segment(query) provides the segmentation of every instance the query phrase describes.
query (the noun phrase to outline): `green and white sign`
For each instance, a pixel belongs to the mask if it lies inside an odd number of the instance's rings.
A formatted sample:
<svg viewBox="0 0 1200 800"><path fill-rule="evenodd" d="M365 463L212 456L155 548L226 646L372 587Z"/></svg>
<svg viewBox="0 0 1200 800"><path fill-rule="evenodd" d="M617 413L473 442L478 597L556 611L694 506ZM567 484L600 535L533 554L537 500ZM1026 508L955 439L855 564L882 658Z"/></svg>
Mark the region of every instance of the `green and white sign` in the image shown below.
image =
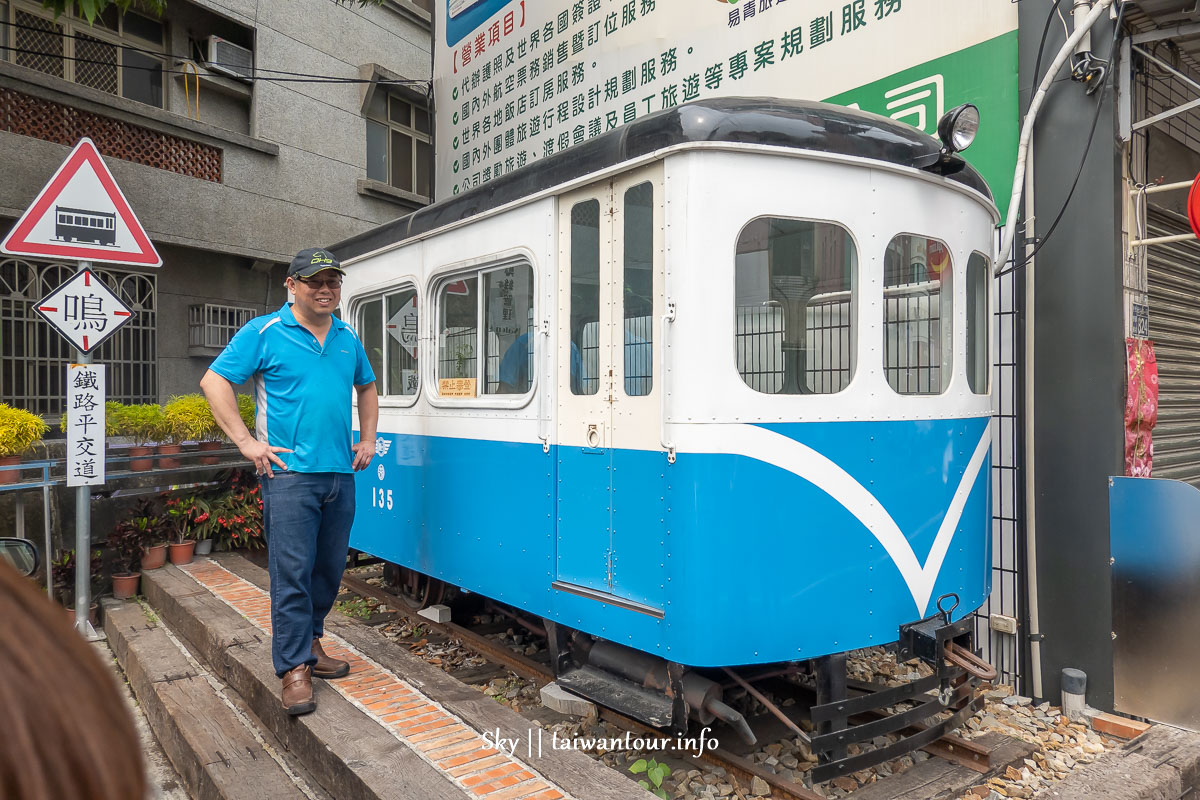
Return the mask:
<svg viewBox="0 0 1200 800"><path fill-rule="evenodd" d="M885 115L932 133L942 112L967 101L981 108L981 132L967 155L1001 199L1009 195L1018 134L1016 5L1008 0L565 0L439 0L435 35L436 181L438 199L470 189L644 116L692 100L718 96L768 96L829 101Z"/></svg>

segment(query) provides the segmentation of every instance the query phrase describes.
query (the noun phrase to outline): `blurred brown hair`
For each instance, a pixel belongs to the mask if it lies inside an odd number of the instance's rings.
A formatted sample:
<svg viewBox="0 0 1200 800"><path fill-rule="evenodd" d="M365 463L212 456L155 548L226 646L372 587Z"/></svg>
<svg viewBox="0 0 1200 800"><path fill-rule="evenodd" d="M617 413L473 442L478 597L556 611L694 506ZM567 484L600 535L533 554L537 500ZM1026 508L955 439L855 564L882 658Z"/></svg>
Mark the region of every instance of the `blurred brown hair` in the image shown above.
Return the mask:
<svg viewBox="0 0 1200 800"><path fill-rule="evenodd" d="M67 615L30 581L0 562L0 796L6 800L142 800L147 792L138 736L129 710L119 691L113 674L90 645L71 628Z"/></svg>

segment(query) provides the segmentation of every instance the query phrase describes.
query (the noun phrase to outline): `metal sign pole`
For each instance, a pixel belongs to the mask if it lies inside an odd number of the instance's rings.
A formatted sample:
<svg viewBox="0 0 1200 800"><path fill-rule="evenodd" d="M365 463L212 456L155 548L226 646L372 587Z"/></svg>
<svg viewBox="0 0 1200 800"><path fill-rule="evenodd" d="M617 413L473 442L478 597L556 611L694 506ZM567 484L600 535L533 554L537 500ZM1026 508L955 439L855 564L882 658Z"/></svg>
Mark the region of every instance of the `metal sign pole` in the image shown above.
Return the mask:
<svg viewBox="0 0 1200 800"><path fill-rule="evenodd" d="M77 631L91 642L100 638L89 620L90 600L90 573L91 559L90 526L90 485L77 486L76 503L75 601L75 626ZM76 349L77 364L93 364L92 353ZM91 261L79 261L78 273L91 269Z"/></svg>

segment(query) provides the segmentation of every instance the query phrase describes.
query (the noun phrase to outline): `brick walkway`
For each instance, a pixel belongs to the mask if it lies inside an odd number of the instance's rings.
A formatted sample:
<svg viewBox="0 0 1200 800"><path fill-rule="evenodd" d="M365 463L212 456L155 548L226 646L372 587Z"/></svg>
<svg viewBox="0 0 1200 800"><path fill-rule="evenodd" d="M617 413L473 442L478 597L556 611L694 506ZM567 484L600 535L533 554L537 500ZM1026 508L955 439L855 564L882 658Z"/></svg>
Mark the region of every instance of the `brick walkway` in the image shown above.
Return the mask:
<svg viewBox="0 0 1200 800"><path fill-rule="evenodd" d="M518 759L486 746L481 735L455 715L402 679L335 636L327 634L321 639L326 654L350 662L350 675L328 684L430 764L442 772L469 797L490 800L558 800L569 796ZM187 574L265 633L271 633L269 596L263 590L208 559L201 558L180 568Z"/></svg>

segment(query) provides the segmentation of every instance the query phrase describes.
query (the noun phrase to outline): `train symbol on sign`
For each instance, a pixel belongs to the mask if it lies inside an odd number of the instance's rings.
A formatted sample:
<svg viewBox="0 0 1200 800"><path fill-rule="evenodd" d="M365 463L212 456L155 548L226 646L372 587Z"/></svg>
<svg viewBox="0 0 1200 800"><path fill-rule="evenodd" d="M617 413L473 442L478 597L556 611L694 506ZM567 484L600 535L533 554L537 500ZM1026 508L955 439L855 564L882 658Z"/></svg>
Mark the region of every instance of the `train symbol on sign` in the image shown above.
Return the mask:
<svg viewBox="0 0 1200 800"><path fill-rule="evenodd" d="M111 212L103 212L55 206L55 238L61 241L88 242L104 246L116 246L116 214Z"/></svg>

